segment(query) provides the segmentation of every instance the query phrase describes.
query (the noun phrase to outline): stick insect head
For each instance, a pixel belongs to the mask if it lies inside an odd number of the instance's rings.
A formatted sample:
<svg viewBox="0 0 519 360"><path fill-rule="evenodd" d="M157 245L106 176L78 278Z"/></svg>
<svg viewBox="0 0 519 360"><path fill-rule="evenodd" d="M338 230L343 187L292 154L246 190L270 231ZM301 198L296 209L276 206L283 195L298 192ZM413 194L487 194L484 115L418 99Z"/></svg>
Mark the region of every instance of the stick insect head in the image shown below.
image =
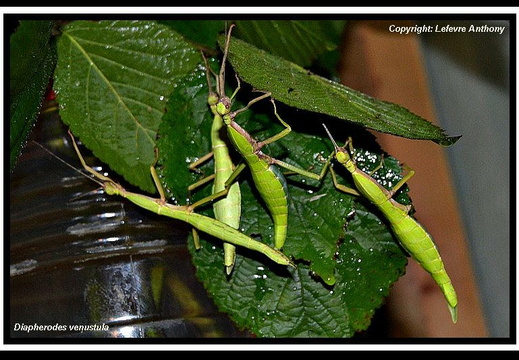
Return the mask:
<svg viewBox="0 0 519 360"><path fill-rule="evenodd" d="M216 105L216 110L220 116L224 117L224 120L230 112L232 104L232 103L231 99L227 96L222 96L218 101Z"/></svg>
<svg viewBox="0 0 519 360"><path fill-rule="evenodd" d="M322 124L335 149L335 157L338 162L344 165L349 162L351 161L351 157L347 150L346 151L346 146L348 143L348 140L343 147L338 146L325 124Z"/></svg>

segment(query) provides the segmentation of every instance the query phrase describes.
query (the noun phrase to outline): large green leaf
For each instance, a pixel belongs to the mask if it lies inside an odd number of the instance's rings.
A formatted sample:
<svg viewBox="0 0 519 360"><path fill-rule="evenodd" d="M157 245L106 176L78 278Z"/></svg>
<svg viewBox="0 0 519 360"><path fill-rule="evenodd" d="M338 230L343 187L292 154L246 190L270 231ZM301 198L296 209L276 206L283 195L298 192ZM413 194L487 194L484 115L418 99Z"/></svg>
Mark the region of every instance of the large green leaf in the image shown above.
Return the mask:
<svg viewBox="0 0 519 360"><path fill-rule="evenodd" d="M237 324L263 337L350 337L356 332L367 328L375 311L382 303L391 285L403 272L406 261L405 256L382 221L355 201L361 200L335 190L329 177L321 185L290 175L287 179L289 186L289 227L284 252L296 261L297 269L293 270L278 266L260 254L239 248L235 267L230 277L224 273L222 241L201 234L202 249L196 250L190 245L198 275L221 310L228 313ZM211 160L201 170L206 174L196 174L188 170L188 164L210 151L209 134L212 116L206 102L208 93L203 69L198 69L183 80L172 93L168 103L168 109L159 130L159 161L162 178L173 196L184 202L186 185L214 172ZM303 168L313 167L317 173L322 165L320 158L329 154L332 148L330 142L320 127L317 135L299 127L283 115L291 114L288 108L280 107L281 116L297 128L286 137L263 150L269 154ZM240 230L254 238L272 245L273 239L272 220L246 171L240 178L243 214ZM280 131L282 127L272 115L272 107L266 101L263 109L259 103L250 110L237 116L237 121L258 139L264 139ZM399 179L400 168L397 161L388 157L381 172L386 181ZM368 171L381 161L375 153L368 157L359 151L359 165ZM195 199L208 195L211 185L193 195ZM209 207L196 210L212 217L212 211ZM235 108L242 107L247 98L234 104ZM345 222L348 230L344 234Z"/></svg>
<svg viewBox="0 0 519 360"><path fill-rule="evenodd" d="M59 58L55 76L55 83L62 119L93 153L131 183L149 192L154 192L155 188L148 169L156 157L154 151L156 134L166 107L166 100L178 79L193 70L200 61L200 54L180 36L165 26L147 21L75 21L64 27L58 45Z"/></svg>
<svg viewBox="0 0 519 360"><path fill-rule="evenodd" d="M259 49L244 41L233 38L230 45L229 54L229 60L240 77L258 90L271 92L274 98L290 106L335 117L344 120L378 131L414 139L431 140L443 145L451 145L460 137L450 137L440 128L397 104L378 100L338 83L316 75L298 65ZM218 41L223 49L225 37L221 36Z"/></svg>
<svg viewBox="0 0 519 360"><path fill-rule="evenodd" d="M25 20L20 22L19 27L10 39L10 56L9 60L10 78L10 126L9 130L10 142L10 169L12 170L38 114L43 98L56 63L56 45L51 35L54 21Z"/></svg>

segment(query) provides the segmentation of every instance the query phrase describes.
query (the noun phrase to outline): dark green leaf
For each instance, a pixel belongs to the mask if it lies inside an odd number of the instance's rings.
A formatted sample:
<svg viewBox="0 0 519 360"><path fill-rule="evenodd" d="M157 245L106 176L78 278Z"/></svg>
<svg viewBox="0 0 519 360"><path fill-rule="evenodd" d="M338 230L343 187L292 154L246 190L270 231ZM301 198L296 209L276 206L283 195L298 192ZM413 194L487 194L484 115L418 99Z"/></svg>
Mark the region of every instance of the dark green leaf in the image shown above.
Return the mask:
<svg viewBox="0 0 519 360"><path fill-rule="evenodd" d="M431 140L443 145L452 145L459 137L450 137L440 128L396 104L378 100L340 84L316 75L293 63L259 49L241 40L233 38L231 42L229 53L229 60L241 78L252 85L255 89L263 91L270 91L275 99L293 107L324 114L361 125L374 130L414 139ZM226 39L222 36L219 40L221 48Z"/></svg>
<svg viewBox="0 0 519 360"><path fill-rule="evenodd" d="M234 33L237 37L264 50L304 67L310 66L313 62L321 53L335 49L340 41L340 33L342 33L342 26L339 31L336 23L331 21L303 20L243 20L235 22L237 26Z"/></svg>
<svg viewBox="0 0 519 360"><path fill-rule="evenodd" d="M271 53L303 66L310 66L321 53L336 49L340 41L345 21L313 20L239 20L235 21L229 20L161 20L157 22L166 25L181 34L188 40L207 49L217 50L217 36L233 23L237 24L233 34L237 37Z"/></svg>
<svg viewBox="0 0 519 360"><path fill-rule="evenodd" d="M384 298L388 296L391 284L404 274L407 259L403 255L402 251L381 219L376 215L367 211L364 207L358 205L353 219L348 223L346 236L338 251L337 268L337 282L343 286L333 291L340 291L344 302L349 308L349 320L355 329L365 329L369 326L374 310L381 306Z"/></svg>
<svg viewBox="0 0 519 360"><path fill-rule="evenodd" d="M131 183L149 192L154 192L155 188L148 169L155 159L155 143L156 133L164 113L167 99L177 80L193 70L200 61L200 54L176 33L162 25L147 21L103 21L97 22L75 21L65 27L58 44L59 58L55 76L55 87L58 97L62 119L93 153Z"/></svg>
<svg viewBox="0 0 519 360"><path fill-rule="evenodd" d="M358 210L353 221L349 222L346 239L337 243L335 264L336 283L332 286L326 286L314 275L307 262L298 262L296 270L278 267L257 254L239 249L235 269L229 278L225 275L222 264L223 254L220 243L214 239L202 242L203 248L197 251L190 245L198 275L220 309L228 313L235 322L262 337L351 337L356 332L367 328L375 311L383 302L391 286L403 273L407 260L387 229L377 217L364 211ZM257 234L258 224L265 229L271 218L257 202L248 187L242 186L242 195L248 207L249 218L244 218L241 229L246 233ZM291 243L305 241L305 239L290 237L287 241ZM312 220L308 220L307 226L312 225Z"/></svg>
<svg viewBox="0 0 519 360"><path fill-rule="evenodd" d="M188 165L211 151L210 134L212 116L207 104L207 91L205 69L197 68L180 81L168 100L167 110L159 128L157 145L159 154L160 171L167 189L171 190L170 196L184 205L189 196L187 187L200 179L200 175L195 172L189 170ZM207 168L209 176L213 171L212 166Z"/></svg>
<svg viewBox="0 0 519 360"><path fill-rule="evenodd" d="M183 36L187 40L204 47L208 49L217 49L217 44L216 40L217 36L225 27L225 20L159 20L158 23L166 25Z"/></svg>
<svg viewBox="0 0 519 360"><path fill-rule="evenodd" d="M56 63L56 45L51 35L54 21L37 21L27 20L20 22L20 26L10 39L10 57L9 61L10 71L10 169L12 170L38 114L43 98Z"/></svg>

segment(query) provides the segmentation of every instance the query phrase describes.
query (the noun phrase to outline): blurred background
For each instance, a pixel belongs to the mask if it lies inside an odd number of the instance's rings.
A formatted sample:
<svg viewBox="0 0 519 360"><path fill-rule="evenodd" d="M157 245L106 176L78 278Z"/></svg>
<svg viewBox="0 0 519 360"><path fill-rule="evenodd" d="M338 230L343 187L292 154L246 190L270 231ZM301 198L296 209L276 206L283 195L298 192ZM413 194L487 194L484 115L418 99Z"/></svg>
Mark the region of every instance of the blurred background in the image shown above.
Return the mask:
<svg viewBox="0 0 519 360"><path fill-rule="evenodd" d="M446 149L457 192L463 220L466 225L468 243L480 292L489 334L496 337L510 337L510 258L514 256L510 233L510 156L515 153L515 148L511 148L510 115L510 34L515 30L508 21L460 21L461 25L505 26L505 31L502 35L493 33L461 33L450 36L439 34L427 34L421 38L426 68L438 118L442 127L450 133L463 135L457 146Z"/></svg>
<svg viewBox="0 0 519 360"><path fill-rule="evenodd" d="M427 293L425 282L411 260L406 275L396 284L388 305L389 316L401 326L387 330L394 336L475 336L510 337L510 258L515 256L510 236L510 157L515 151L510 142L510 38L515 36L515 24L504 20L438 20L431 18L427 20L407 21L357 21L348 23L341 67L341 79L345 84L383 100L395 102L439 125L450 135L463 135L458 142L447 148L381 134L376 134L386 151L416 170L416 176L410 180L410 193L417 211L415 215L429 230L439 247L447 268L460 294L460 322L446 331L444 319L437 319L429 311L434 307L444 307ZM441 33L436 32L404 35L388 31L390 24L401 26L428 25L437 26L505 26L504 34L467 32ZM422 303L423 309L417 312L417 303ZM439 308L437 315L445 309Z"/></svg>

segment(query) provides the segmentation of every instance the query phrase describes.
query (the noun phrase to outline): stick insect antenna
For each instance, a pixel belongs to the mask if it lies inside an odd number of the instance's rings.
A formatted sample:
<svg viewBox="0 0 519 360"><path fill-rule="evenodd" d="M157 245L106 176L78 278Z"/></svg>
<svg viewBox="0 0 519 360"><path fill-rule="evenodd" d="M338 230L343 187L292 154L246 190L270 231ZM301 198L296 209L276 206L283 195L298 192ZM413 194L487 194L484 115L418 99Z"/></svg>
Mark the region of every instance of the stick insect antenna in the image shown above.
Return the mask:
<svg viewBox="0 0 519 360"><path fill-rule="evenodd" d="M98 184L103 187L104 185L102 182L87 174L75 167L60 157L44 146L38 142L37 141L33 141L33 142L45 151L65 165L72 169L81 175Z"/></svg>
<svg viewBox="0 0 519 360"><path fill-rule="evenodd" d="M231 24L227 32L227 36L226 43L224 49L222 62L219 75L219 83L217 84L219 88L218 90L220 95L225 94L225 67L227 59L229 46L231 35L232 30L235 25L236 24Z"/></svg>
<svg viewBox="0 0 519 360"><path fill-rule="evenodd" d="M338 151L340 148L337 144L333 137L332 136L330 132L324 123L322 123L322 125L324 128L328 136L332 142L336 151Z"/></svg>

